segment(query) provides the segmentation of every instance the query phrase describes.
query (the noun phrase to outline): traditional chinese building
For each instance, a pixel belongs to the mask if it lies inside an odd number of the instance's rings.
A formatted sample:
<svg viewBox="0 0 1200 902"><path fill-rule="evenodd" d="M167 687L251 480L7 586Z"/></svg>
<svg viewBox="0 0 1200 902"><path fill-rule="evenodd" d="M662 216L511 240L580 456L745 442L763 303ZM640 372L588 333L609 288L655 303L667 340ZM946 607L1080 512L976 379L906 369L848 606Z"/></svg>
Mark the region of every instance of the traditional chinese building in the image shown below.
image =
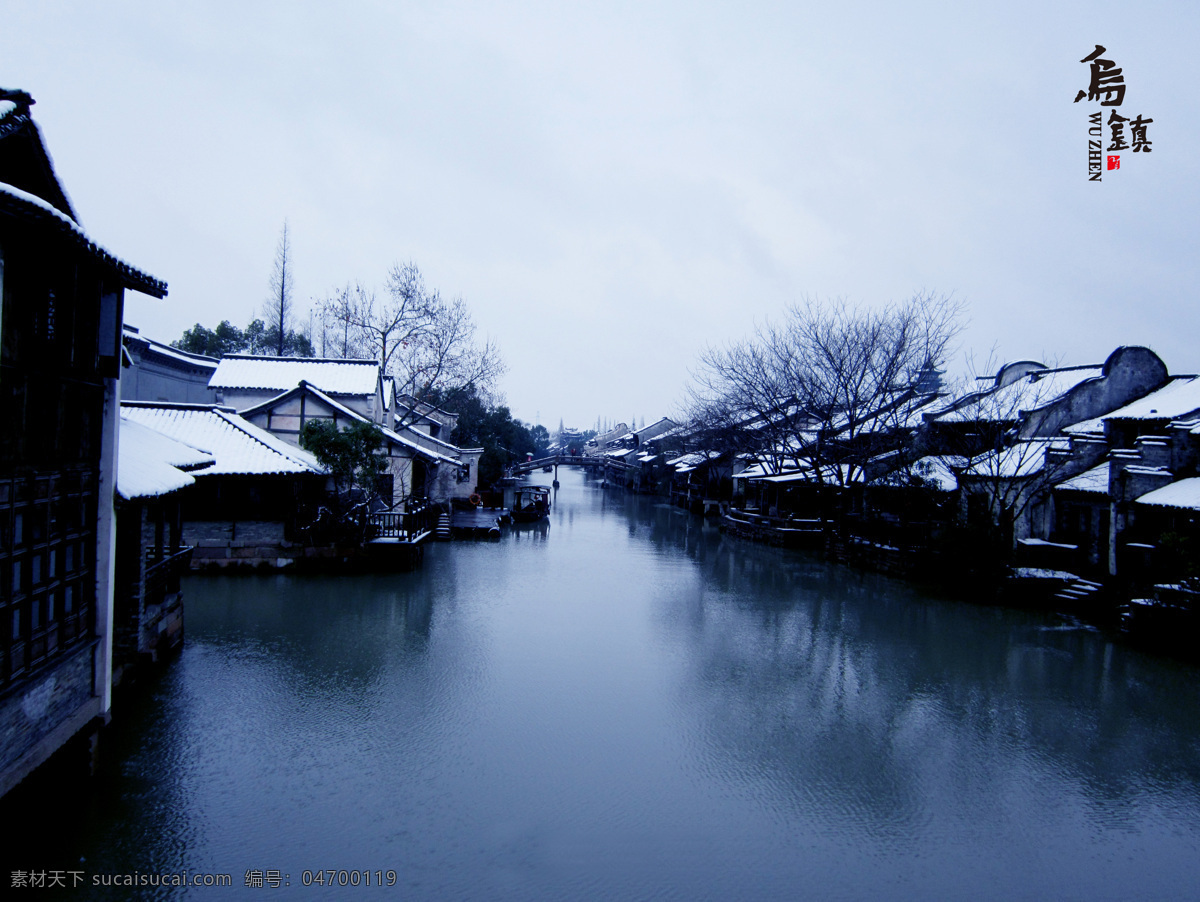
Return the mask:
<svg viewBox="0 0 1200 902"><path fill-rule="evenodd" d="M400 506L413 497L442 499L455 496L468 497L473 490L473 478L477 471L477 460L463 463L447 454L421 445L442 444L415 430L407 430L402 434L376 423L383 437L383 452L387 458L387 470L379 475L378 496L390 509ZM294 445L298 445L305 424L314 421L329 422L341 430L352 424L372 422L362 414L303 380L299 385L241 413L247 421ZM447 445L446 450L459 450Z"/></svg>
<svg viewBox="0 0 1200 902"><path fill-rule="evenodd" d="M226 355L220 361L208 385L217 394L216 401L239 411L253 408L294 388L303 380L375 423L387 423L387 403L391 397L390 381L385 383L379 361L366 359L267 357L248 355Z"/></svg>
<svg viewBox="0 0 1200 902"><path fill-rule="evenodd" d="M389 460L390 485L381 486L383 498L394 506L410 496L426 497L435 502L468 497L476 491L482 448L462 449L445 440L454 427L458 416L395 392L393 379L385 377L378 361L362 359L289 358L228 355L222 358L209 384L222 403L233 406L249 420L293 445L299 445L302 425L310 419L324 419L347 425L355 420L373 423L383 429Z"/></svg>
<svg viewBox="0 0 1200 902"><path fill-rule="evenodd" d="M124 292L131 289L162 299L167 284L115 258L89 238L56 175L30 110L33 100L26 92L0 90L0 533L0 730L0 794L5 793L74 737L94 735L111 709L115 554L114 506Z"/></svg>
<svg viewBox="0 0 1200 902"><path fill-rule="evenodd" d="M232 566L267 564L275 566L290 564L303 545L298 530L310 520L325 494L326 472L313 455L252 424L225 406L127 402L122 405L122 417L212 456L213 464L195 472L195 483L182 498L181 516L186 543L194 547L193 560L197 565Z"/></svg>
<svg viewBox="0 0 1200 902"><path fill-rule="evenodd" d="M113 683L117 687L145 662L158 663L183 646L184 616L180 577L188 569L194 549L183 540L181 497L195 482L194 474L214 465L214 456L174 440L143 425L122 417L120 424L116 511L116 567L114 596Z"/></svg>
<svg viewBox="0 0 1200 902"><path fill-rule="evenodd" d="M124 365L121 380L121 400L157 401L185 403L215 403L216 392L208 387L218 363L217 359L180 350L146 336L134 327L125 324L123 333Z"/></svg>

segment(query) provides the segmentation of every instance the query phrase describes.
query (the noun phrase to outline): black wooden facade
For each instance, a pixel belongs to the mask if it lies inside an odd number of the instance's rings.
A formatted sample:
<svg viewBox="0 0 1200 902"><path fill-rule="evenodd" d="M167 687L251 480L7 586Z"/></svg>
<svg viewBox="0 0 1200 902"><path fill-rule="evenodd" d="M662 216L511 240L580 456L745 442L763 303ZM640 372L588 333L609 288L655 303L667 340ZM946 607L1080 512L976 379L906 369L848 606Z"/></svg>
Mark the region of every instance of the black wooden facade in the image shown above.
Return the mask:
<svg viewBox="0 0 1200 902"><path fill-rule="evenodd" d="M88 240L56 178L30 113L28 94L0 90L0 755L0 794L9 788L91 720L108 712L110 579L115 443L123 293L127 287L163 298L166 285L132 268Z"/></svg>

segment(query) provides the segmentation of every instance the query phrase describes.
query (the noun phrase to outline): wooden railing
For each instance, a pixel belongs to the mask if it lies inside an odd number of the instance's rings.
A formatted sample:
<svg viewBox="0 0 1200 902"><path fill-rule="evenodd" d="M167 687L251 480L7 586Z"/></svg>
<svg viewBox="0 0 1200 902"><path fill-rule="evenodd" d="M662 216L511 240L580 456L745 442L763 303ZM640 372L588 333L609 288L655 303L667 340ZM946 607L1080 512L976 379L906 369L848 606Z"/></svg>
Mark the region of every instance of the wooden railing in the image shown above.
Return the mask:
<svg viewBox="0 0 1200 902"><path fill-rule="evenodd" d="M367 541L378 539L394 539L402 541L414 541L424 533L431 532L436 524L438 509L426 500L411 499L405 503L406 510L402 511L397 510L381 511L367 515Z"/></svg>
<svg viewBox="0 0 1200 902"><path fill-rule="evenodd" d="M167 594L178 592L180 587L180 575L189 569L195 547L189 547L160 557L147 550L146 557L147 564L142 585L142 596L144 604L148 605L161 603Z"/></svg>
<svg viewBox="0 0 1200 902"><path fill-rule="evenodd" d="M368 515L368 539L385 538L394 538L408 540L411 534L408 523L409 515L403 512L391 511L384 511Z"/></svg>

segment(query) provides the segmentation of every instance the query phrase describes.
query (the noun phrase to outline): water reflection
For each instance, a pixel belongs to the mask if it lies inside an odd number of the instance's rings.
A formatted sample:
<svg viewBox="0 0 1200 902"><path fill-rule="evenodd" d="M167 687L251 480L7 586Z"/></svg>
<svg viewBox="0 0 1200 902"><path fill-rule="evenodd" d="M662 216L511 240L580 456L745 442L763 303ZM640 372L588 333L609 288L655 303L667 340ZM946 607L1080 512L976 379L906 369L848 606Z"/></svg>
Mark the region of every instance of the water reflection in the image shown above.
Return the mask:
<svg viewBox="0 0 1200 902"><path fill-rule="evenodd" d="M527 523L513 523L509 528L510 537L513 542L519 543L523 541L532 542L545 542L550 536L550 523L548 519L535 522Z"/></svg>
<svg viewBox="0 0 1200 902"><path fill-rule="evenodd" d="M738 729L733 735L778 735L777 726L793 723L809 736L827 736L838 730L858 736L886 734L878 748L898 749L935 716L986 741L1033 746L1064 769L1080 775L1106 797L1120 797L1151 774L1193 792L1200 783L1200 722L1196 717L1200 695L1194 667L1151 657L1120 646L1090 627L1055 616L936 598L913 586L883 576L825 564L815 556L766 548L725 538L718 530L637 497L627 501L631 521L649 529L649 540L659 547L673 545L697 563L704 577L701 591L689 597L659 598L661 622L686 644L695 669L691 687L698 697L710 692L768 701L758 706L728 705L763 724L763 729ZM833 756L854 755L852 741Z"/></svg>
<svg viewBox="0 0 1200 902"><path fill-rule="evenodd" d="M1073 829L1079 842L1112 830L1154 835L1142 852L1170 869L1179 867L1172 855L1195 846L1200 794L1200 688L1193 668L1131 652L1090 628L1050 616L934 598L908 584L824 563L813 556L747 545L638 499L627 499L631 527L658 547L673 546L693 560L704 576L698 592L662 594L657 600L660 624L682 648L690 673L681 690L685 706L701 725L706 766L790 823L861 834L912 856L970 834L1008 843L989 853L1000 860L1035 851L1025 835ZM1136 881L1136 873L1036 855L1022 865L1042 882L1069 871L1073 879L1109 896L1112 878ZM1024 806L1016 823L1005 803L1015 800ZM1156 823L1161 806L1183 816Z"/></svg>
<svg viewBox="0 0 1200 902"><path fill-rule="evenodd" d="M827 565L817 557L728 540L711 525L653 499L608 491L566 470L548 523L519 525L497 542L435 544L416 573L347 578L203 578L188 585L188 647L172 669L122 713L105 777L87 797L78 830L39 837L64 858L111 870L282 868L397 868L405 898L997 898L1188 898L1200 873L1200 731L1196 669L1131 652L1096 632L1056 618L943 598L879 576ZM291 898L285 891L255 890L254 898Z"/></svg>

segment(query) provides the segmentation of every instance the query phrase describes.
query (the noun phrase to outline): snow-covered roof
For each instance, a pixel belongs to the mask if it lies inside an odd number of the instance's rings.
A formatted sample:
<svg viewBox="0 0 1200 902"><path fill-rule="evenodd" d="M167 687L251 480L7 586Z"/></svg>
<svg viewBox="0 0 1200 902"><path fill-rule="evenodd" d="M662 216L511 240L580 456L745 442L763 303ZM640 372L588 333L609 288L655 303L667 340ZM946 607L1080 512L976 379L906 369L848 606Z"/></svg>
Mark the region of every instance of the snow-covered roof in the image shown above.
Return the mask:
<svg viewBox="0 0 1200 902"><path fill-rule="evenodd" d="M860 435L868 433L915 429L924 421L923 415L942 395L934 393L911 396L906 392L890 391L875 399L870 410L863 409L855 411L857 421L854 426L854 433ZM850 425L850 416L844 411L833 416L827 424L822 425L810 417L810 426L825 430L827 434L836 435L846 431ZM801 435L811 435L815 440L817 428L801 431Z"/></svg>
<svg viewBox="0 0 1200 902"><path fill-rule="evenodd" d="M240 417L231 409L218 406L136 402L124 402L121 409L123 418L139 423L192 447L208 452L216 462L201 475L259 475L313 473L320 474L326 472L311 453L291 445Z"/></svg>
<svg viewBox="0 0 1200 902"><path fill-rule="evenodd" d="M774 470L769 465L762 462L757 462L746 467L739 473L734 474L732 478L739 479L750 479L756 477L770 474Z"/></svg>
<svg viewBox="0 0 1200 902"><path fill-rule="evenodd" d="M1020 478L1032 476L1042 470L1045 464L1045 451L1051 441L1046 439L1035 439L1019 442L998 452L991 452L979 458L962 473L966 476L990 478Z"/></svg>
<svg viewBox="0 0 1200 902"><path fill-rule="evenodd" d="M950 405L952 409L933 414L933 418L945 422L997 421L1015 419L1020 412L1038 409L1058 399L1084 381L1103 376L1103 366L1082 366L1052 370L1039 370L997 389L982 392L966 403L960 398Z"/></svg>
<svg viewBox="0 0 1200 902"><path fill-rule="evenodd" d="M458 460L452 455L461 449L414 429L404 427L404 435L384 426L378 426L386 438L395 443L407 447L428 458L440 462L459 464ZM367 423L367 419L309 384L308 388L318 397L345 414ZM442 453L425 445L432 445L443 448L447 453Z"/></svg>
<svg viewBox="0 0 1200 902"><path fill-rule="evenodd" d="M145 425L121 416L118 445L117 494L127 500L164 495L195 483L194 477L180 468L193 468L211 464L215 461L212 455L175 440Z"/></svg>
<svg viewBox="0 0 1200 902"><path fill-rule="evenodd" d="M772 406L768 410L750 409L730 415L730 425L747 432L760 431L782 423L789 428L794 428L799 421L805 419L812 423L816 422L816 418L807 415L803 406L798 401L785 399Z"/></svg>
<svg viewBox="0 0 1200 902"><path fill-rule="evenodd" d="M1110 463L1106 461L1099 465L1057 484L1054 489L1107 495L1109 490Z"/></svg>
<svg viewBox="0 0 1200 902"><path fill-rule="evenodd" d="M209 382L209 388L265 389L279 391L289 390L304 380L330 394L345 395L374 395L378 387L380 368L379 362L373 360L277 357L268 357L249 355L228 355L223 357Z"/></svg>
<svg viewBox="0 0 1200 902"><path fill-rule="evenodd" d="M914 397L880 412L862 422L856 430L859 434L893 430L913 430L922 424L925 412L931 410L931 405L941 397L938 393ZM844 417L838 422L838 428L844 428Z"/></svg>
<svg viewBox="0 0 1200 902"><path fill-rule="evenodd" d="M272 408L295 393L306 390L347 419L363 422L373 422L366 417L343 404L310 384L305 383L253 407L242 411L242 415L249 417L260 411ZM460 462L452 457L424 447L419 443L384 426L375 424L389 441L407 448L430 460L457 464ZM417 431L405 429L409 435L418 435L422 438L440 444L444 444Z"/></svg>
<svg viewBox="0 0 1200 902"><path fill-rule="evenodd" d="M219 359L178 349L141 334L137 328L125 325L123 329L123 340L144 343L151 352L196 367L215 370L219 363Z"/></svg>
<svg viewBox="0 0 1200 902"><path fill-rule="evenodd" d="M1032 410L1037 409L1059 398L1083 382L1102 377L1104 373L1103 366L1084 366L1055 370L1043 371L1031 374L998 390L1008 397L1016 397L1020 410Z"/></svg>
<svg viewBox="0 0 1200 902"><path fill-rule="evenodd" d="M966 458L954 455L931 455L915 460L911 468L911 472L940 491L949 492L955 491L958 487L957 470L965 466L967 462Z"/></svg>
<svg viewBox="0 0 1200 902"><path fill-rule="evenodd" d="M777 468L773 463L766 461L759 461L748 466L739 473L734 475L733 478L740 479L754 479L766 476L771 476L795 472L799 471L799 466L794 464L786 464Z"/></svg>
<svg viewBox="0 0 1200 902"><path fill-rule="evenodd" d="M825 465L819 468L807 467L796 471L783 473L776 475L766 475L752 478L752 481L779 484L798 482L808 482L834 484L863 481L863 472L861 468L856 468L849 465Z"/></svg>
<svg viewBox="0 0 1200 902"><path fill-rule="evenodd" d="M815 469L810 463L802 461L785 462L780 467L769 461L759 461L733 476L737 479L744 479L757 482L768 481L773 483L801 481L832 483L855 481L862 481L862 469L848 464L827 464Z"/></svg>
<svg viewBox="0 0 1200 902"><path fill-rule="evenodd" d="M623 422L606 432L596 435L593 440L599 445L613 442L618 440L624 435L628 434L628 428Z"/></svg>
<svg viewBox="0 0 1200 902"><path fill-rule="evenodd" d="M674 466L676 473L684 473L692 471L701 465L720 456L719 452L707 451L685 454L667 461L667 465Z"/></svg>
<svg viewBox="0 0 1200 902"><path fill-rule="evenodd" d="M778 484L782 483L801 482L811 481L813 477L811 473L807 471L798 471L772 476L755 477L755 481L763 481Z"/></svg>
<svg viewBox="0 0 1200 902"><path fill-rule="evenodd" d="M1200 510L1200 477L1191 477L1179 480L1166 486L1150 492L1136 499L1136 503L1145 505L1192 510Z"/></svg>
<svg viewBox="0 0 1200 902"><path fill-rule="evenodd" d="M426 418L433 422L456 422L459 417L458 413L450 411L414 397L408 393L401 393L395 386L395 377L386 379L385 386L388 382L393 386L392 391L397 410L402 408L413 413L418 416Z"/></svg>
<svg viewBox="0 0 1200 902"><path fill-rule="evenodd" d="M1172 476L1173 474L1169 468L1160 466L1140 465L1135 464L1124 467L1124 472L1147 476Z"/></svg>
<svg viewBox="0 0 1200 902"><path fill-rule="evenodd" d="M806 482L812 479L811 473L805 471L796 471L792 472L771 476L767 476L753 477L754 481L762 481L774 483Z"/></svg>
<svg viewBox="0 0 1200 902"><path fill-rule="evenodd" d="M660 442L665 439L686 436L693 432L693 427L685 424L683 425L676 425L657 435L651 440Z"/></svg>
<svg viewBox="0 0 1200 902"><path fill-rule="evenodd" d="M160 298L167 295L167 284L134 267L109 252L90 239L78 223L49 202L36 195L0 181L0 211L26 217L43 223L65 235L77 246L119 274L130 288Z"/></svg>
<svg viewBox="0 0 1200 902"><path fill-rule="evenodd" d="M30 108L36 101L25 91L9 89L0 89L0 96L5 97L0 102L0 139L24 132L28 138L25 149L31 159L26 160L43 176L42 184L35 187L38 180L36 176L27 187L34 194L46 200L77 223L81 221L54 169L53 162L45 146L45 140L38 126L31 117ZM18 161L23 154L19 149L13 155Z"/></svg>
<svg viewBox="0 0 1200 902"><path fill-rule="evenodd" d="M650 441L664 436L677 427L676 423L668 417L663 417L658 420L646 426L626 432L617 440L631 440L642 435L644 441Z"/></svg>
<svg viewBox="0 0 1200 902"><path fill-rule="evenodd" d="M1180 376L1173 379L1165 386L1136 401L1107 414L1067 427L1066 433L1089 433L1102 432L1104 420L1128 420L1179 419L1200 410L1200 376Z"/></svg>
<svg viewBox="0 0 1200 902"><path fill-rule="evenodd" d="M441 439L432 436L409 424L405 424L397 431L401 436L406 437L413 443L435 454L441 454L449 458L454 458L462 453L475 452L481 452L485 449L480 448L468 449L459 447Z"/></svg>
<svg viewBox="0 0 1200 902"><path fill-rule="evenodd" d="M172 467L191 470L210 466L216 461L212 454L183 442L127 417L123 407L121 417L121 427L120 440L123 444L127 436L140 448ZM123 451L128 445L122 444L119 451Z"/></svg>
<svg viewBox="0 0 1200 902"><path fill-rule="evenodd" d="M670 424L668 428L674 428L676 425L674 421L667 417L662 417L658 420L653 422L648 426L644 426L634 431L639 434L650 431L665 424Z"/></svg>

